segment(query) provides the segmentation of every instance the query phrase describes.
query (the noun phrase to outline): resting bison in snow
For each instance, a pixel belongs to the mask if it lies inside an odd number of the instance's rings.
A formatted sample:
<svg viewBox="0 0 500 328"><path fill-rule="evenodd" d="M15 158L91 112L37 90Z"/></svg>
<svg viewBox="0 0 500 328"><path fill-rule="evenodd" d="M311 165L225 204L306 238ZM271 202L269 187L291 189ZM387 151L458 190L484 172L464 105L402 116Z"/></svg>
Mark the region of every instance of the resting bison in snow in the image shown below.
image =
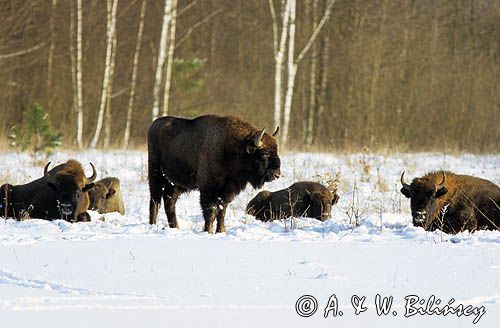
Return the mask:
<svg viewBox="0 0 500 328"><path fill-rule="evenodd" d="M90 204L89 209L92 210L97 211L102 214L106 213L117 212L123 215L125 214L124 202L122 197L121 192L120 182L118 178L112 177L107 177L95 182L95 186L89 191Z"/></svg>
<svg viewBox="0 0 500 328"><path fill-rule="evenodd" d="M410 201L414 226L421 226L428 230L440 229L444 232L454 234L464 230L474 231L480 229L500 229L500 188L490 181L472 176L455 174L450 172L440 171L429 173L422 177L416 178L408 185L404 180L404 171L401 176L402 187L401 191Z"/></svg>
<svg viewBox="0 0 500 328"><path fill-rule="evenodd" d="M188 119L168 116L159 118L152 123L148 132L148 174L150 190L150 224L156 224L159 205L162 197L170 228L178 228L175 205L180 194L190 190L200 189L200 203L205 221L204 231L211 233L213 223L217 217L217 232L225 232L224 219L227 205L250 183L254 188L261 188L264 183L277 179L280 175L280 160L275 139L278 129L271 135L236 117L228 116L205 115L192 119Z"/></svg>
<svg viewBox="0 0 500 328"><path fill-rule="evenodd" d="M247 214L253 215L258 219L264 221L269 221L291 217L309 217L324 221L330 218L332 205L337 203L339 196L335 194L319 183L313 182L298 182L293 184L289 187L275 192L262 191L256 195L249 203L246 210Z"/></svg>
<svg viewBox="0 0 500 328"><path fill-rule="evenodd" d="M56 219L61 219L73 222L83 221L86 222L90 221L90 217L87 211L89 204L89 198L87 191L94 186L93 182L96 176L96 171L94 165L90 163L94 172L91 177L87 178L81 165L77 160L68 160L67 162L59 165L48 171L49 163L44 167L44 176L27 184L14 186L9 184L6 184L0 187L0 194L1 204L0 215L17 219L32 218L36 218L49 220Z"/></svg>

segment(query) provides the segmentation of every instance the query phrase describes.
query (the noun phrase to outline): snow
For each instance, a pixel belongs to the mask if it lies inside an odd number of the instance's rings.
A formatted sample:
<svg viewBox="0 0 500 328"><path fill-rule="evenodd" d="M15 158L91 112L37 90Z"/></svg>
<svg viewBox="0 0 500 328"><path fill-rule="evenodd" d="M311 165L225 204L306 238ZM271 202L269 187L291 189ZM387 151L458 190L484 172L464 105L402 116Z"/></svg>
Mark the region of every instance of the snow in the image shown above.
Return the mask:
<svg viewBox="0 0 500 328"><path fill-rule="evenodd" d="M96 165L100 177L115 176L120 178L127 214L110 213L103 216L91 211L92 222L72 224L64 221L31 220L22 222L6 220L0 223L0 315L2 326L77 326L114 326L135 327L139 325L165 323L177 326L239 327L272 326L401 326L420 327L424 324L457 327L473 326L474 316L458 316L416 315L405 319L405 296L413 294L425 299L435 294L445 305L453 298L456 303L486 308L477 325L485 327L496 326L500 317L500 232L490 231L464 232L454 236L437 232L428 232L412 226L408 200L400 194L399 175L405 169L407 180L431 170L442 169L484 177L500 185L500 155L446 155L434 153L402 154L317 154L295 153L282 155L282 178L263 186L267 190L280 190L299 180L321 180L328 174L340 173L339 202L333 209L332 220L322 222L312 219L299 218L278 222L264 223L244 214L246 204L258 192L249 187L229 205L226 215L226 233L211 235L202 232L203 224L197 191L181 196L176 207L180 229L169 229L164 211L159 215L157 227L148 225L147 154L140 151L90 151L82 153L60 152L48 158L55 164L71 158L78 159L90 175L90 160ZM3 153L0 157L0 183L24 183L43 175L43 163L35 163L25 154ZM311 318L302 318L295 313L295 301L304 294L314 295L318 303L318 311ZM374 301L377 294L394 297L392 308L398 315L377 316ZM343 316L323 318L323 311L332 293L337 296ZM367 312L355 316L351 301L351 295L366 296ZM353 226L354 212L358 213L359 226Z"/></svg>

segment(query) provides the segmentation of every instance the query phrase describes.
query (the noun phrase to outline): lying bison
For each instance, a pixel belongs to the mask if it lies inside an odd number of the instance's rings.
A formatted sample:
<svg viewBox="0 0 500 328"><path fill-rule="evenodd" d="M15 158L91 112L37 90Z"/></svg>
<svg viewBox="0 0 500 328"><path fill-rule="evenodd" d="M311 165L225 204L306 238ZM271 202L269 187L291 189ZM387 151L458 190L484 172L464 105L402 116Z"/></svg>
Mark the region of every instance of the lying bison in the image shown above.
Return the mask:
<svg viewBox="0 0 500 328"><path fill-rule="evenodd" d="M196 189L200 190L200 202L205 222L204 230L212 234L213 223L217 217L217 232L225 232L224 219L227 205L250 183L254 188L261 188L264 183L277 179L280 175L280 160L275 139L278 129L271 135L236 117L228 116L205 115L192 119L188 119L168 116L157 119L151 125L148 132L148 173L150 192L150 224L156 224L159 205L162 197L170 228L178 228L175 207L178 196L187 191Z"/></svg>
<svg viewBox="0 0 500 328"><path fill-rule="evenodd" d="M117 212L123 215L125 214L124 202L122 197L121 192L120 182L118 178L112 177L107 177L95 182L95 186L89 191L90 204L89 209L92 210L97 211L102 214L106 213Z"/></svg>
<svg viewBox="0 0 500 328"><path fill-rule="evenodd" d="M466 175L460 175L449 172L440 171L426 174L422 177L416 178L408 185L404 180L404 171L401 176L402 187L401 191L410 201L414 226L421 226L428 230L440 229L444 232L454 234L464 230L474 231L480 229L500 229L500 188L488 180Z"/></svg>
<svg viewBox="0 0 500 328"><path fill-rule="evenodd" d="M258 219L264 221L271 221L277 219L284 219L292 216L297 217L309 217L324 221L331 217L331 207L338 202L339 196L335 194L319 183L313 182L298 182L293 184L289 187L275 192L262 191L255 197L251 200L247 206L246 213L254 216Z"/></svg>
<svg viewBox="0 0 500 328"><path fill-rule="evenodd" d="M94 172L91 177L87 178L81 165L77 160L68 160L67 162L59 165L48 171L49 163L44 167L44 176L27 184L14 186L9 184L6 184L0 187L0 192L1 206L0 213L6 217L12 217L17 219L32 218L36 218L49 220L56 219L63 219L72 222L83 221L87 222L91 220L87 211L89 204L89 199L87 191L94 186L93 182L96 176L96 171L94 165L90 163Z"/></svg>

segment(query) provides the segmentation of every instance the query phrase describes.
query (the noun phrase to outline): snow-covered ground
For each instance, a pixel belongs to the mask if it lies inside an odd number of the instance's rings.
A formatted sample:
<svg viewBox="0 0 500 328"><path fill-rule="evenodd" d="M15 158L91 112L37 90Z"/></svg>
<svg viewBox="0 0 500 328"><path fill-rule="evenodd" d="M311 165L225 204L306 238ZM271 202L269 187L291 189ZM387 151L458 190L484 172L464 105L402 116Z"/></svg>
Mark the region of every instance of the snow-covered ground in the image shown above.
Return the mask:
<svg viewBox="0 0 500 328"><path fill-rule="evenodd" d="M79 159L90 175L89 160L95 164L100 177L115 176L120 177L127 213L125 217L113 212L104 216L91 211L92 222L72 224L62 221L49 222L38 220L0 222L0 321L4 327L41 326L112 326L137 327L145 324L183 326L233 327L320 326L423 326L472 326L477 315L416 315L405 318L406 295L416 295L426 300L433 294L441 300L440 308L454 299L452 306L459 304L485 310L477 325L485 327L497 326L500 321L500 232L482 231L451 236L437 232L428 232L412 226L408 200L400 194L399 176L404 169L408 180L431 170L444 169L484 177L500 185L500 156L448 155L429 153L377 155L373 154L288 154L282 156L282 178L264 186L268 190L281 189L298 180L324 180L339 173L339 202L333 209L333 219L325 222L302 218L280 222L264 223L244 214L245 205L258 192L249 187L230 204L226 216L226 233L213 235L202 233L203 220L198 202L199 194L194 192L182 196L177 205L180 230L165 228L167 216L161 211L158 227L148 225L147 157L145 152L91 151L82 153L59 152L49 159L55 164L71 158ZM0 183L25 183L42 175L43 164L34 165L27 155L0 153ZM318 303L317 312L308 319L296 314L296 301L304 294L313 295ZM375 298L378 293L383 297L393 296L393 304L389 315L376 315ZM333 293L344 316L324 318L324 309ZM366 296L366 312L356 315L350 298L354 295Z"/></svg>

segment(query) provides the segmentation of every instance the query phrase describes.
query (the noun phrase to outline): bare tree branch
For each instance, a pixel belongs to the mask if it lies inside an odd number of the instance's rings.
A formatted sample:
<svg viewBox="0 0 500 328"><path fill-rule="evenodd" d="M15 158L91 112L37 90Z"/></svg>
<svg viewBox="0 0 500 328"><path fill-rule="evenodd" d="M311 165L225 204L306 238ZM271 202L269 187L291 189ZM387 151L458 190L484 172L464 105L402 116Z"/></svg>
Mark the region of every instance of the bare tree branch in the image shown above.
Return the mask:
<svg viewBox="0 0 500 328"><path fill-rule="evenodd" d="M220 8L216 10L209 14L201 20L192 25L179 39L175 46L176 47L180 46L193 32L194 30L202 25L208 21L215 16L219 14L225 9L221 8Z"/></svg>
<svg viewBox="0 0 500 328"><path fill-rule="evenodd" d="M299 63L303 58L310 48L316 39L326 22L329 18L331 13L331 10L336 0L330 0L325 11L324 15L305 46L299 54L296 60L295 59L295 63Z"/></svg>
<svg viewBox="0 0 500 328"><path fill-rule="evenodd" d="M45 46L45 42L43 42L39 44L27 49L11 53L7 54L0 55L0 60L10 58L27 54L35 51Z"/></svg>

